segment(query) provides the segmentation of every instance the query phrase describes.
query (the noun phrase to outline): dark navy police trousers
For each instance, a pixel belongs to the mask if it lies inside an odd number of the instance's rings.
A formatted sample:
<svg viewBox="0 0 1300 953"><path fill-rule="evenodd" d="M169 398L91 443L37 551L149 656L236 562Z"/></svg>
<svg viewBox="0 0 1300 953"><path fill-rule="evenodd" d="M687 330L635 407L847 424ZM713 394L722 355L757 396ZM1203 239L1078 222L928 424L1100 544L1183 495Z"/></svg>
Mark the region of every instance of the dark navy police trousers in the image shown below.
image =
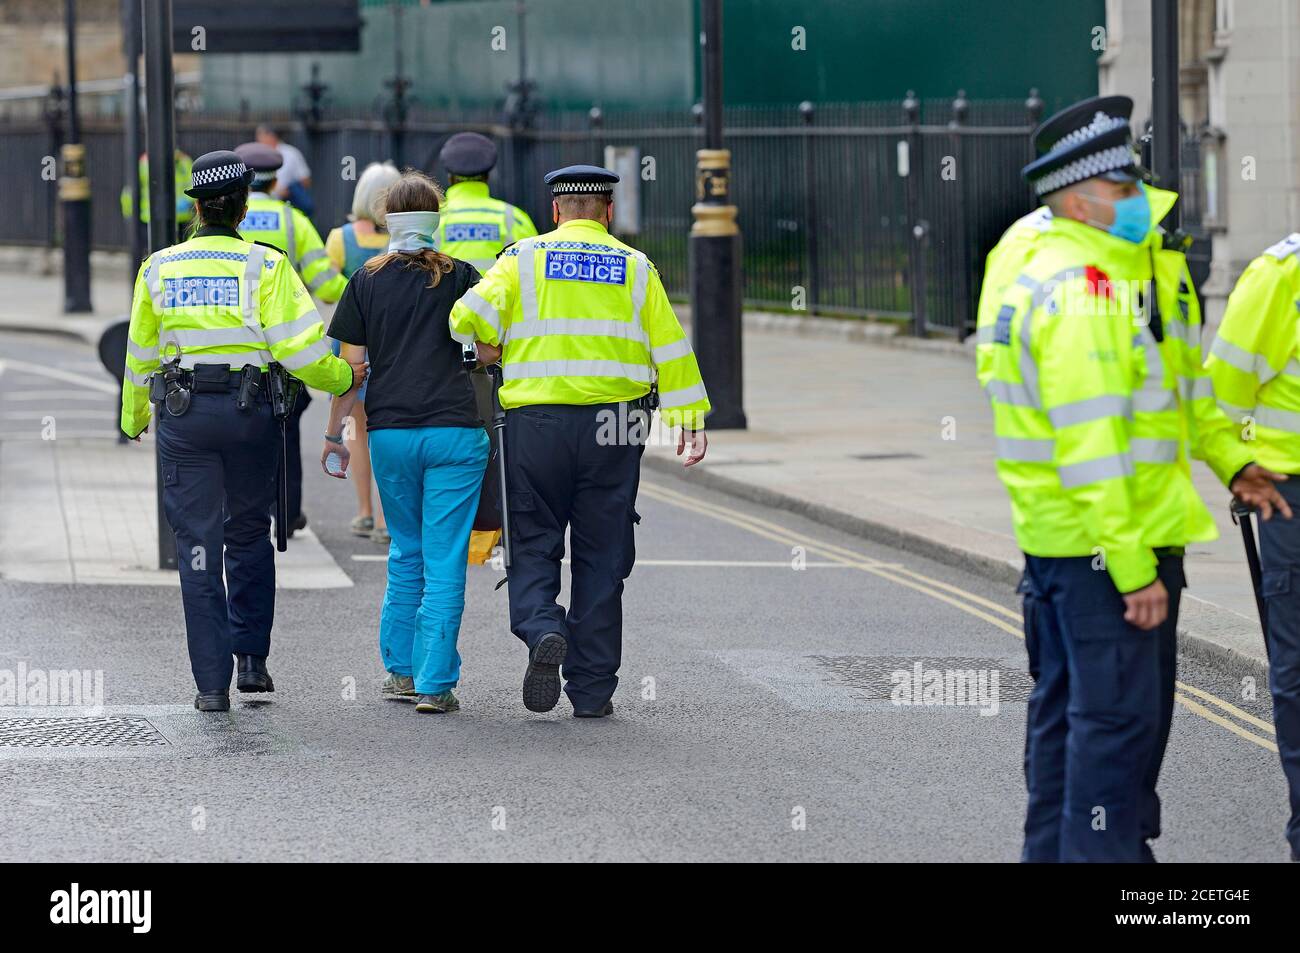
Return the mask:
<svg viewBox="0 0 1300 953"><path fill-rule="evenodd" d="M1267 645L1269 666L1269 688L1272 696L1277 744L1290 795L1290 818L1285 832L1293 853L1300 856L1300 477L1294 476L1277 486L1296 514L1290 521L1276 515L1269 521L1259 521L1262 579L1268 617Z"/></svg>
<svg viewBox="0 0 1300 953"><path fill-rule="evenodd" d="M235 393L193 393L188 413L176 418L161 410L157 438L162 471L164 512L175 534L190 661L199 691L228 691L233 667L233 653L268 656L274 609L275 585L274 551L270 536L270 511L275 499L279 429L267 401L258 402L246 412L238 411Z"/></svg>
<svg viewBox="0 0 1300 953"><path fill-rule="evenodd" d="M1123 621L1124 603L1105 569L1093 568L1093 557L1053 558L1027 556L1023 583L1026 644L1035 685L1028 706L1024 764L1028 793L1023 862L1137 862L1141 860L1145 783L1159 734L1159 642L1156 632L1140 630Z"/></svg>
<svg viewBox="0 0 1300 953"><path fill-rule="evenodd" d="M639 520L635 507L643 442L624 439L626 430L609 424L611 414L618 421L619 404L593 405L536 405L510 409L506 416L507 483L511 525L512 557L508 583L512 631L531 648L548 632L564 634L569 646L562 670L568 697L577 709L597 709L614 694L621 656L623 587L635 561L634 526ZM571 540L571 591L568 611L558 605L566 528Z"/></svg>

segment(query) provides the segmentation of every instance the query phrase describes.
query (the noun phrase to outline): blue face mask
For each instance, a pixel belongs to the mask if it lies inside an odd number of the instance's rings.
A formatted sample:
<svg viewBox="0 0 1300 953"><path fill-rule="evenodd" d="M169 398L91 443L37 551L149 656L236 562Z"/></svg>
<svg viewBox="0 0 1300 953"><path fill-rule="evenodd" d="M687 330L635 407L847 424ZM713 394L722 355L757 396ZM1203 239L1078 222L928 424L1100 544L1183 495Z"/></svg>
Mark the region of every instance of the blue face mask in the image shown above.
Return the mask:
<svg viewBox="0 0 1300 953"><path fill-rule="evenodd" d="M1109 234L1136 244L1143 243L1151 230L1151 210L1147 194L1143 185L1139 184L1139 193L1113 203L1093 196L1095 200L1105 202L1112 205L1115 215L1113 223L1105 229Z"/></svg>

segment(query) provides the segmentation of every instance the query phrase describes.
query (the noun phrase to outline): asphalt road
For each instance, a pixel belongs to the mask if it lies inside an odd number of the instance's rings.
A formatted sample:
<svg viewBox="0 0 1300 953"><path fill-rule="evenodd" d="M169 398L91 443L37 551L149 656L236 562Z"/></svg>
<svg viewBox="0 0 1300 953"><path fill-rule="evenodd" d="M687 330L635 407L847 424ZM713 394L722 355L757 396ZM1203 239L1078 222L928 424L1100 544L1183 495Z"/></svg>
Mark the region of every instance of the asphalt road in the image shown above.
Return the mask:
<svg viewBox="0 0 1300 953"><path fill-rule="evenodd" d="M319 592L281 591L270 663L278 691L265 703L237 699L229 716L193 713L179 593L168 587L25 585L0 580L0 668L102 669L107 710L140 712L166 730L167 745L48 752L0 747L0 853L21 860L844 860L1015 861L1025 800L1021 766L1027 678L1013 592L978 577L648 471L644 474L637 565L627 585L624 661L613 719L573 720L565 700L545 716L526 712L518 696L526 650L508 631L505 593L491 567L470 567L463 635L462 713L435 717L378 696L377 615L385 581L380 549L348 534L352 489L313 470L316 442L307 438L306 508L313 528L356 586ZM1284 861L1285 787L1270 741L1267 694L1246 702L1236 680L1185 661L1180 676L1191 707L1178 706L1162 787L1167 825L1156 854L1170 861ZM997 705L907 705L891 702L891 674L928 668L998 672ZM94 361L89 349L54 339L1 334L0 355L64 369ZM16 414L57 399L20 400L33 378L0 373L0 440L28 439ZM314 403L303 433L319 433L325 402ZM104 404L77 397L88 415ZM87 415L85 427L112 433Z"/></svg>

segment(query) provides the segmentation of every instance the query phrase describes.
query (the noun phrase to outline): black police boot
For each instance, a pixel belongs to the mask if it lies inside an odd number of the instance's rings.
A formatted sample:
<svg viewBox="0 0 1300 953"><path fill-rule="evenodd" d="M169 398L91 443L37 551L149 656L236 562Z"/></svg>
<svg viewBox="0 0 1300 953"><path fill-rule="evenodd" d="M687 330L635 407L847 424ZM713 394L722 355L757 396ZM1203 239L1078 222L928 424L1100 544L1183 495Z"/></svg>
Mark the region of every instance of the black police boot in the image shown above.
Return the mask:
<svg viewBox="0 0 1300 953"><path fill-rule="evenodd" d="M247 654L237 654L237 687L240 692L246 693L273 692L275 687L267 669L265 658Z"/></svg>
<svg viewBox="0 0 1300 953"><path fill-rule="evenodd" d="M228 693L223 691L214 691L212 692L201 692L195 696L194 706L198 711L215 712L224 712L230 710L230 702Z"/></svg>
<svg viewBox="0 0 1300 953"><path fill-rule="evenodd" d="M576 718L602 718L612 715L614 708L611 701L607 700L604 705L596 709L581 709L575 708L572 715Z"/></svg>
<svg viewBox="0 0 1300 953"><path fill-rule="evenodd" d="M287 534L288 538L292 538L296 532L305 529L308 524L307 516L300 512L296 519L289 523L287 530Z"/></svg>
<svg viewBox="0 0 1300 953"><path fill-rule="evenodd" d="M559 668L567 653L567 642L560 633L549 633L542 638L530 653L530 659L524 678L522 691L524 704L528 710L539 713L550 711L557 703L561 690Z"/></svg>

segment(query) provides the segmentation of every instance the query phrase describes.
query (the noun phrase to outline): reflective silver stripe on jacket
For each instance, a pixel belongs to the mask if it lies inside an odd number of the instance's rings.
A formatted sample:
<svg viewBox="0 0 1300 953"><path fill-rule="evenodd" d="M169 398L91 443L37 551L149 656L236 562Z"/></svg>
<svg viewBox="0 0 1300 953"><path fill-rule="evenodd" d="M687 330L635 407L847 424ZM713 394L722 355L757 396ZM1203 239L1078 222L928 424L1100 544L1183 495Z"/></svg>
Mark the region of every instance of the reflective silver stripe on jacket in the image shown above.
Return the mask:
<svg viewBox="0 0 1300 953"><path fill-rule="evenodd" d="M463 304L484 321L500 336L502 332L501 319L497 310L475 289L471 288L464 294L460 300Z"/></svg>
<svg viewBox="0 0 1300 953"><path fill-rule="evenodd" d="M1177 409L1177 397L1174 391L1164 386L1164 368L1159 344L1148 326L1144 326L1134 335L1133 342L1135 346L1141 346L1146 366L1146 372L1142 386L1133 396L1134 410L1138 412L1162 412Z"/></svg>
<svg viewBox="0 0 1300 953"><path fill-rule="evenodd" d="M337 277L340 273L331 267L322 271L311 280L306 286L310 292L315 292L323 285Z"/></svg>
<svg viewBox="0 0 1300 953"><path fill-rule="evenodd" d="M1266 406L1257 406L1252 415L1257 425L1285 431L1294 434L1300 434L1300 412L1284 410Z"/></svg>
<svg viewBox="0 0 1300 953"><path fill-rule="evenodd" d="M554 335L582 335L626 339L648 344L645 331L629 322L613 320L548 318L531 321L514 322L506 330L502 341L510 341ZM461 300L466 300L471 291Z"/></svg>
<svg viewBox="0 0 1300 953"><path fill-rule="evenodd" d="M300 266L304 269L309 265L320 259L327 257L326 250L317 248L307 251L302 257L300 261Z"/></svg>
<svg viewBox="0 0 1300 953"><path fill-rule="evenodd" d="M997 458L1004 461L1049 463L1054 459L1055 441L1050 438L1024 438L996 437Z"/></svg>
<svg viewBox="0 0 1300 953"><path fill-rule="evenodd" d="M268 344L275 344L293 338L319 324L324 324L320 315L314 308L293 321L267 327L264 332L265 339Z"/></svg>
<svg viewBox="0 0 1300 953"><path fill-rule="evenodd" d="M1264 356L1250 352L1217 336L1211 347L1211 354L1231 366L1245 373L1255 375L1262 385L1280 373L1272 367Z"/></svg>
<svg viewBox="0 0 1300 953"><path fill-rule="evenodd" d="M1047 410L1048 416L1054 428L1059 428L1106 418L1115 417L1132 418L1132 406L1130 398L1125 395L1101 395L1064 404Z"/></svg>
<svg viewBox="0 0 1300 953"><path fill-rule="evenodd" d="M149 372L135 372L128 367L124 369L124 378L134 385L143 387L148 386L148 380Z"/></svg>
<svg viewBox="0 0 1300 953"><path fill-rule="evenodd" d="M1213 379L1208 376L1200 376L1192 378L1184 378L1184 386L1188 401L1209 397L1213 398L1215 394Z"/></svg>
<svg viewBox="0 0 1300 953"><path fill-rule="evenodd" d="M245 327L254 333L258 341L265 344L265 333L260 320L260 283L268 249L255 243L250 245L244 273L244 288L245 296L242 303L242 319ZM258 354L258 364L269 364L276 361L268 346Z"/></svg>
<svg viewBox="0 0 1300 953"><path fill-rule="evenodd" d="M624 378L639 382L649 383L651 379L651 370L648 366L609 360L544 360L503 364L503 376L505 380L578 376L591 376Z"/></svg>
<svg viewBox="0 0 1300 953"><path fill-rule="evenodd" d="M168 346L174 341L184 351L197 348L226 347L264 344L264 340L258 332L244 325L208 329L166 329L160 332L160 349L163 354L169 354Z"/></svg>
<svg viewBox="0 0 1300 953"><path fill-rule="evenodd" d="M136 360L141 362L148 363L157 361L159 353L159 348L157 345L150 347L141 347L128 338L127 345L128 353Z"/></svg>
<svg viewBox="0 0 1300 953"><path fill-rule="evenodd" d="M1179 441L1171 439L1134 438L1130 439L1130 452L1135 462L1150 463L1173 463L1178 459Z"/></svg>
<svg viewBox="0 0 1300 953"><path fill-rule="evenodd" d="M159 253L155 252L147 261L145 273L145 282L155 313L162 314L162 284L160 270Z"/></svg>
<svg viewBox="0 0 1300 953"><path fill-rule="evenodd" d="M707 399L707 392L703 382L684 388L661 392L659 396L661 409L672 409L689 405Z"/></svg>
<svg viewBox="0 0 1300 953"><path fill-rule="evenodd" d="M1063 488L1072 488L1086 485L1109 479L1131 476L1134 472L1134 463L1130 454L1124 453L1099 458L1079 463L1058 467L1058 475Z"/></svg>
<svg viewBox="0 0 1300 953"><path fill-rule="evenodd" d="M1004 404L1034 408L1038 407L1038 397L1026 385L997 379L992 379L986 384L985 389L989 396Z"/></svg>
<svg viewBox="0 0 1300 953"><path fill-rule="evenodd" d="M675 359L689 355L692 350L690 341L684 337L677 341L651 348L651 361L658 366Z"/></svg>
<svg viewBox="0 0 1300 953"><path fill-rule="evenodd" d="M283 203L282 212L285 223L287 247L286 252L290 261L300 276L302 266L298 260L298 254L294 231L294 217L292 207L287 203Z"/></svg>
<svg viewBox="0 0 1300 953"><path fill-rule="evenodd" d="M535 275L535 259L534 248L537 238L521 239L515 246L517 250L518 278L522 317L524 321L534 321L538 319L538 305Z"/></svg>
<svg viewBox="0 0 1300 953"><path fill-rule="evenodd" d="M331 350L323 339L315 342L290 355L285 356L280 362L284 367L290 370L297 370L315 362L324 356L332 354Z"/></svg>

